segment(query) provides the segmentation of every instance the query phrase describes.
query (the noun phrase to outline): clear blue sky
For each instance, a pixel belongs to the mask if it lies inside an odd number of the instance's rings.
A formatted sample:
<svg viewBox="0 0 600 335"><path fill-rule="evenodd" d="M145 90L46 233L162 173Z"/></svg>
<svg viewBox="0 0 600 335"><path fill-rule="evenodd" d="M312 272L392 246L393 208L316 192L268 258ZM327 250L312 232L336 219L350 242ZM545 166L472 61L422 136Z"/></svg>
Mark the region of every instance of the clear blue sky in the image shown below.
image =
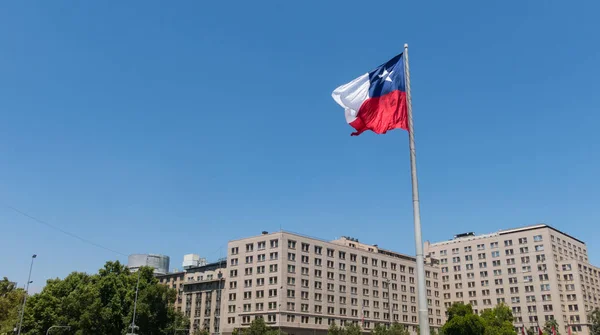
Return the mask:
<svg viewBox="0 0 600 335"><path fill-rule="evenodd" d="M0 254L0 274L22 283L26 280L30 254L38 253L33 279L37 285L75 270L96 271L106 260L126 258L71 238L3 207L8 204L71 232L124 253L147 252L168 254L174 267L179 267L184 253L197 253L215 260L228 240L283 228L327 239L346 234L403 253L414 254L407 132L399 130L380 136L368 133L352 138L341 109L330 97L331 90L391 58L409 42L424 238L437 241L465 231L485 233L544 221L588 242L592 261L600 266L600 246L593 243L600 233L600 149L600 86L598 1L389 2L341 1L280 1L132 1L128 2L76 1L17 1L0 3Z"/></svg>

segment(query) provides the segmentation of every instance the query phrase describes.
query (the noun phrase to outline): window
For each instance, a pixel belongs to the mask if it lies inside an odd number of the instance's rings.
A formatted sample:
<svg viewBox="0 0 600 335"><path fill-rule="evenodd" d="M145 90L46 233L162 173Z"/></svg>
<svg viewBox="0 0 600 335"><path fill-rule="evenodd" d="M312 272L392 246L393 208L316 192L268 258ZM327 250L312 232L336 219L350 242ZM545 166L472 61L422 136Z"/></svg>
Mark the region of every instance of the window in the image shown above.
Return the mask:
<svg viewBox="0 0 600 335"><path fill-rule="evenodd" d="M534 242L538 242L542 241L542 235L538 235L534 236Z"/></svg>
<svg viewBox="0 0 600 335"><path fill-rule="evenodd" d="M290 240L288 240L288 248L291 249L295 249L296 247L296 241Z"/></svg>
<svg viewBox="0 0 600 335"><path fill-rule="evenodd" d="M493 251L491 255L492 255L492 258L495 258L500 257L500 252L498 251Z"/></svg>
<svg viewBox="0 0 600 335"><path fill-rule="evenodd" d="M301 246L302 251L305 252L309 252L309 247L311 246L307 243L302 243Z"/></svg>
<svg viewBox="0 0 600 335"><path fill-rule="evenodd" d="M278 240L276 239L272 240L270 242L270 247L273 248L277 248L278 246Z"/></svg>
<svg viewBox="0 0 600 335"><path fill-rule="evenodd" d="M318 246L314 246L314 250L315 254L320 255L322 254L322 247Z"/></svg>
<svg viewBox="0 0 600 335"><path fill-rule="evenodd" d="M542 251L544 250L544 246L542 245L536 245L535 248L536 253L538 251Z"/></svg>
<svg viewBox="0 0 600 335"><path fill-rule="evenodd" d="M260 241L262 242L258 242L257 245L257 249L260 250L264 250L266 247L266 242L264 241Z"/></svg>
<svg viewBox="0 0 600 335"><path fill-rule="evenodd" d="M512 246L513 244L512 240L505 240L504 243L505 246Z"/></svg>
<svg viewBox="0 0 600 335"><path fill-rule="evenodd" d="M246 252L252 252L253 250L253 243L248 243L250 244L246 244Z"/></svg>
<svg viewBox="0 0 600 335"><path fill-rule="evenodd" d="M485 245L483 244L478 244L477 246L477 250L485 250Z"/></svg>
<svg viewBox="0 0 600 335"><path fill-rule="evenodd" d="M490 243L490 248L493 249L498 248L498 242L494 242Z"/></svg>
<svg viewBox="0 0 600 335"><path fill-rule="evenodd" d="M271 252L270 255L270 260L277 260L278 258L278 253L276 252Z"/></svg>
<svg viewBox="0 0 600 335"><path fill-rule="evenodd" d="M295 253L288 253L288 260L291 261L295 261Z"/></svg>

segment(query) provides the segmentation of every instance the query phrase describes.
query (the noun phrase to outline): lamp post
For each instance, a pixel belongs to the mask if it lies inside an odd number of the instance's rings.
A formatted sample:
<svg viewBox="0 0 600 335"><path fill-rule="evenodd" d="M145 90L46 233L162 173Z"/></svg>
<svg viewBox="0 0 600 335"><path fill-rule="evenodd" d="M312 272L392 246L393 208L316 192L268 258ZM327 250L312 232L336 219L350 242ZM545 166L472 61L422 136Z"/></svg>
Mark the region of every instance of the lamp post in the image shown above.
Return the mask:
<svg viewBox="0 0 600 335"><path fill-rule="evenodd" d="M139 268L138 271L138 276L137 280L135 297L134 304L134 308L131 326L130 325L131 331L131 333L126 333L129 335L136 335L135 330L139 328L139 327L135 325L135 320L137 308L137 302L139 289L140 277L141 268Z"/></svg>
<svg viewBox="0 0 600 335"><path fill-rule="evenodd" d="M24 294L23 305L21 311L20 319L18 328L17 335L20 335L21 333L22 324L23 320L25 307L28 294L29 284L32 283L31 278L32 269L34 260L37 256L35 253L33 256L32 254L30 268L27 282L25 296Z"/></svg>
<svg viewBox="0 0 600 335"><path fill-rule="evenodd" d="M55 325L48 328L48 329L46 333L46 335L48 335L51 329L56 328L63 328L69 330L70 330L71 327L69 326L65 326Z"/></svg>

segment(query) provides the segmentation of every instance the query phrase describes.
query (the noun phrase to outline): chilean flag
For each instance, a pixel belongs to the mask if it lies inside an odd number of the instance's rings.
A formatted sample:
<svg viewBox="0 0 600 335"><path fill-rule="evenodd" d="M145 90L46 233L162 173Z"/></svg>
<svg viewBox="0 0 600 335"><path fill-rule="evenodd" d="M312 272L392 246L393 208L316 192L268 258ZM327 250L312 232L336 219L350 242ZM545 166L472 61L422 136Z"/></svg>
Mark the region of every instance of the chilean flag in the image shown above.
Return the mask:
<svg viewBox="0 0 600 335"><path fill-rule="evenodd" d="M345 109L346 121L357 130L350 135L356 136L369 129L378 134L384 134L390 130L398 128L408 130L408 124L404 59L403 54L399 54L384 64L344 85L335 89L332 94L334 100Z"/></svg>

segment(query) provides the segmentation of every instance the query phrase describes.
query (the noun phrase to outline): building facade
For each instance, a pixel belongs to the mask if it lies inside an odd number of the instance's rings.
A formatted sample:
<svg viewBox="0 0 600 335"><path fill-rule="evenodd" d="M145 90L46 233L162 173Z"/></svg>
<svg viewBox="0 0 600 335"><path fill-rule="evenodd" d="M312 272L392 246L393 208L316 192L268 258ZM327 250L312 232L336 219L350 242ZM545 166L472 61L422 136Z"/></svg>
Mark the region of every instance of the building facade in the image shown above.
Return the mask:
<svg viewBox="0 0 600 335"><path fill-rule="evenodd" d="M426 255L439 261L443 299L446 308L455 302L469 303L479 312L503 302L511 308L515 318L514 324L518 329L542 326L547 320L556 319L560 329L567 333L567 327L571 327L572 332L585 335L589 334L587 315L589 311L596 307L600 307L600 270L590 264L585 243L547 225L542 224L516 229L505 230L486 235L462 234L449 241L425 244Z"/></svg>
<svg viewBox="0 0 600 335"><path fill-rule="evenodd" d="M157 276L159 282L172 288L177 290L177 297L175 303L175 309L181 312L190 319L190 334L193 334L196 330L203 329L209 330L211 334L217 334L221 333L222 320L221 321L222 309L222 294L225 287L227 261L223 260L217 262L194 267L189 267L183 272L178 272Z"/></svg>
<svg viewBox="0 0 600 335"><path fill-rule="evenodd" d="M148 266L153 268L156 275L161 275L169 273L170 258L164 255L148 254L133 254L128 256L128 268L133 272L137 271L140 267L144 266Z"/></svg>
<svg viewBox="0 0 600 335"><path fill-rule="evenodd" d="M416 332L418 309L416 279L416 258L378 248L374 245L364 244L355 239L345 237L331 242L287 232L265 233L261 235L228 242L227 281L223 298L222 331L230 335L234 329L247 326L256 318L261 317L272 327L279 328L289 334L325 334L330 324L344 325L350 323L359 323L366 332L373 329L376 324L388 324L395 322L407 325L412 332ZM435 327L440 327L445 321L444 307L442 301L439 267L426 264L427 295L430 323Z"/></svg>

